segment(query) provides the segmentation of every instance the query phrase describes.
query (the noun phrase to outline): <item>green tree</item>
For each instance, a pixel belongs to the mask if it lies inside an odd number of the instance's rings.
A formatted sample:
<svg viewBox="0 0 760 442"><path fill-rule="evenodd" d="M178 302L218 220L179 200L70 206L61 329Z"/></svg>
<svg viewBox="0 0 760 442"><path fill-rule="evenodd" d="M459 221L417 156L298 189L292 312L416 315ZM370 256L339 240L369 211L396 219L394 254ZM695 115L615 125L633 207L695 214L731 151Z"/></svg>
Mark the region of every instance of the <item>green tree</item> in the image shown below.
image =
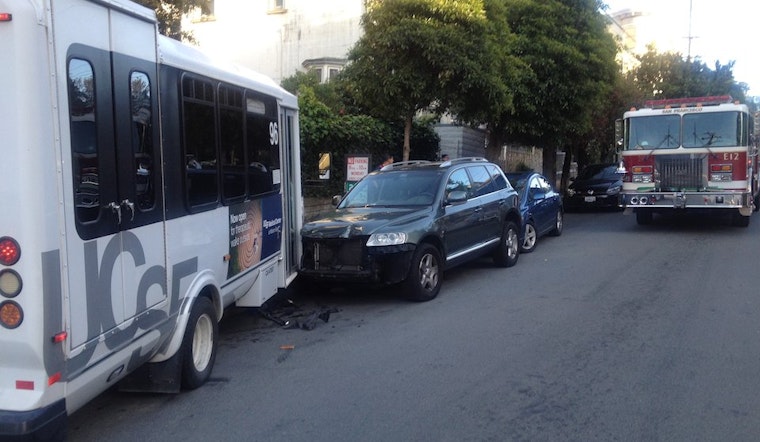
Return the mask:
<svg viewBox="0 0 760 442"><path fill-rule="evenodd" d="M519 84L514 85L514 109L500 121L506 121L505 133L510 139L543 147L543 172L551 179L555 179L556 148L565 149L568 170L572 153L584 148L595 119L595 113L609 95L619 68L615 61L616 45L613 36L606 30L607 18L600 13L601 2L594 0L506 0L509 25L516 38L514 52L530 69L522 73Z"/></svg>
<svg viewBox="0 0 760 442"><path fill-rule="evenodd" d="M205 13L209 13L209 0L134 0L138 3L155 11L158 21L159 32L162 34L177 40L194 41L192 34L181 29L181 22L183 15L187 14L198 8Z"/></svg>
<svg viewBox="0 0 760 442"><path fill-rule="evenodd" d="M482 52L491 46L485 43L489 27L483 0L368 0L366 12L362 18L364 34L348 54L350 62L342 76L352 85L357 100L375 115L388 119L399 119L405 123L404 133L403 160L410 158L410 138L415 115L424 109L438 115L457 105L464 108L462 102L467 93L481 89L485 83L481 74L489 62Z"/></svg>
<svg viewBox="0 0 760 442"><path fill-rule="evenodd" d="M335 83L319 84L311 74L299 73L282 81L282 86L291 92L298 95L300 114L300 136L302 181L304 185L304 194L308 196L331 196L342 192L345 179L345 158L347 154L370 154L375 162L384 154L389 153L401 159L404 135L403 126L366 115L351 113L347 113L342 102L341 84ZM438 153L439 140L430 122L415 121L410 135L416 146L415 153L419 159L434 159ZM319 154L323 152L329 152L332 156L332 167L330 177L328 181L317 179Z"/></svg>
<svg viewBox="0 0 760 442"><path fill-rule="evenodd" d="M734 60L724 65L717 60L713 70L698 58L689 59L677 52L658 53L655 48L650 46L647 52L638 58L640 62L639 66L627 73L628 80L632 82L641 93L642 98L649 99L655 99L693 97L730 94L735 99L744 101L749 87L743 83L738 83L734 80L733 73Z"/></svg>

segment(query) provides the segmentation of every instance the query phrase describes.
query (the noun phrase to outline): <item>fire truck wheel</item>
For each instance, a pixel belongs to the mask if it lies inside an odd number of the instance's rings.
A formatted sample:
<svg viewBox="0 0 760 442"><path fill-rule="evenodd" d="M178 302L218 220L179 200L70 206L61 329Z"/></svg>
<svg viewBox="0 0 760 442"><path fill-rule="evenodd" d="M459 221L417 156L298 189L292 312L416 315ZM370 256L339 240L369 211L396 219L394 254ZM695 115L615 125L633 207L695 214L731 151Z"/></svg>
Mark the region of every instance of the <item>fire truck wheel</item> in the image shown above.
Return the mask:
<svg viewBox="0 0 760 442"><path fill-rule="evenodd" d="M756 212L760 210L760 192L758 192L754 199L754 211Z"/></svg>
<svg viewBox="0 0 760 442"><path fill-rule="evenodd" d="M636 211L636 216L637 224L642 225L647 225L652 223L653 218L653 214L651 211L647 210L642 210L640 209Z"/></svg>
<svg viewBox="0 0 760 442"><path fill-rule="evenodd" d="M733 225L739 227L748 227L750 223L750 216L744 216L740 213L737 211L733 216Z"/></svg>
<svg viewBox="0 0 760 442"><path fill-rule="evenodd" d="M204 384L209 377L215 361L218 337L218 324L216 320L216 312L210 300L205 297L200 297L194 302L184 335L181 349L182 361L182 386L186 389L195 389Z"/></svg>

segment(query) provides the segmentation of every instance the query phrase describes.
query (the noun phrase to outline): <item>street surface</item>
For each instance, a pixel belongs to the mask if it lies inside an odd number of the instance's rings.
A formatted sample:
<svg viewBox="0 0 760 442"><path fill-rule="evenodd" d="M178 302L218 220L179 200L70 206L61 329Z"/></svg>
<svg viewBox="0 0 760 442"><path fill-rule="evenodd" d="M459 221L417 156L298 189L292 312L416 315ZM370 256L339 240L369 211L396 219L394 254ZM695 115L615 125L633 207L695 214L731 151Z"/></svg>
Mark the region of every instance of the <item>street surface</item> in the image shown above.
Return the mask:
<svg viewBox="0 0 760 442"><path fill-rule="evenodd" d="M394 290L376 291L352 288L325 293L309 288L284 294L270 313L299 327L285 329L253 310L229 309L221 325L221 343L211 381L200 389L176 395L150 395L107 392L70 417L70 441L464 441L752 441L760 439L760 214L755 214L748 228L732 227L729 221L716 218L655 219L653 226L636 226L635 217L616 212L568 213L563 236L542 238L534 253L521 255L515 268L495 269L488 258L447 273L440 295L430 303L411 303L399 298Z"/></svg>

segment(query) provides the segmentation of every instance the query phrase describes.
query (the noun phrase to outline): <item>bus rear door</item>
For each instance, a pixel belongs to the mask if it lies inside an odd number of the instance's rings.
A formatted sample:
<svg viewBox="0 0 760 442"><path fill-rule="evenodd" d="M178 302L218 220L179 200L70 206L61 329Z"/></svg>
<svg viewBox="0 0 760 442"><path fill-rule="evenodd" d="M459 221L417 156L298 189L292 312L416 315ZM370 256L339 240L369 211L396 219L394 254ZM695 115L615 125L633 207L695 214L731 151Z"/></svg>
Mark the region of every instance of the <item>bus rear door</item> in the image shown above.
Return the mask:
<svg viewBox="0 0 760 442"><path fill-rule="evenodd" d="M153 345L158 338L154 332L146 340L147 332L168 313L158 121L155 23L150 11L125 1L97 2L86 0L57 0L51 3L57 68L60 74L60 99L61 131L66 222L66 264L68 283L69 380L98 361L119 350L133 358L147 357L136 348ZM118 379L121 372L104 364L109 381ZM128 366L144 362L129 359ZM124 362L112 361L120 367Z"/></svg>

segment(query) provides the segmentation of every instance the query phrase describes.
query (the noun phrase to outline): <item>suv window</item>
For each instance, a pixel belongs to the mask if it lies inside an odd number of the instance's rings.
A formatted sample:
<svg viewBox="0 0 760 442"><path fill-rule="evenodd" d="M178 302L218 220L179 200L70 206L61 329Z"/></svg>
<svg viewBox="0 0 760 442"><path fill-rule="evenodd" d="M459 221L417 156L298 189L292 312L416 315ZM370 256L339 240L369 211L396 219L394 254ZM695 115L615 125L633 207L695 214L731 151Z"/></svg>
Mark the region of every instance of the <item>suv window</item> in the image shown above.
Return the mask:
<svg viewBox="0 0 760 442"><path fill-rule="evenodd" d="M449 177L446 186L447 195L453 191L464 191L469 193L472 186L469 176L467 174L465 169L456 169Z"/></svg>
<svg viewBox="0 0 760 442"><path fill-rule="evenodd" d="M471 166L467 167L468 172L469 172L473 182L472 186L471 197L479 197L495 190L489 185L491 180L490 175L486 168L483 166L477 165L479 166Z"/></svg>
<svg viewBox="0 0 760 442"><path fill-rule="evenodd" d="M511 187L508 183L501 171L497 166L490 164L492 165L488 165L488 169L491 176L492 181L493 185L495 191L506 189L511 189Z"/></svg>

